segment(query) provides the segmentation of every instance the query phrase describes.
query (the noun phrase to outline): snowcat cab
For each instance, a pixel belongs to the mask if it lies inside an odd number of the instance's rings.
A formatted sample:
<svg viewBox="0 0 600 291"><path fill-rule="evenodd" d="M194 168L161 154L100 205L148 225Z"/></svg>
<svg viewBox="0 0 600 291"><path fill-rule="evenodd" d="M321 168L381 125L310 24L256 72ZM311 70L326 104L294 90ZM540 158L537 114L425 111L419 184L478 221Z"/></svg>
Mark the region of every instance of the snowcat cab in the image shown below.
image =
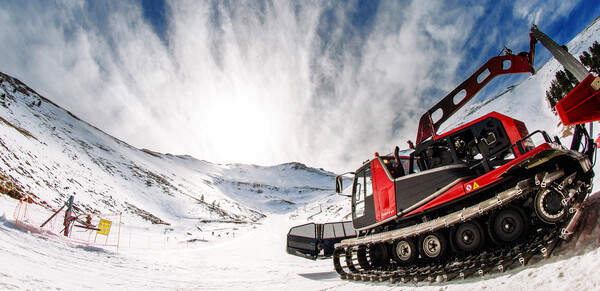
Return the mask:
<svg viewBox="0 0 600 291"><path fill-rule="evenodd" d="M465 183L473 178L481 176L521 156L534 147L526 127L522 122L498 113L493 112L450 132L419 144L409 156L398 157L377 155L356 171L352 189L352 211L354 226L359 231L379 226L394 220L401 221L405 215L418 208L422 211L426 210L422 206L435 198L439 200L447 196L457 198L466 194ZM337 178L336 192L341 193L341 177ZM396 160L400 161L403 167L397 167ZM486 182L479 182L478 187L485 186ZM543 136L546 141L551 142L549 136Z"/></svg>

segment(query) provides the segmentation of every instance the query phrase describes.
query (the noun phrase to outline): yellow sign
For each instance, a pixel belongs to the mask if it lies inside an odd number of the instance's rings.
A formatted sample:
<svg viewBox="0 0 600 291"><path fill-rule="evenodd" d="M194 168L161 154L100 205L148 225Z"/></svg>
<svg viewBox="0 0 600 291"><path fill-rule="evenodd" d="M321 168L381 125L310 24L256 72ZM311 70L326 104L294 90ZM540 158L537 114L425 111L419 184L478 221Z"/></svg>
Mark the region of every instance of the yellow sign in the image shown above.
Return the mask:
<svg viewBox="0 0 600 291"><path fill-rule="evenodd" d="M108 235L109 232L111 227L112 222L107 220L101 219L98 226L98 233L104 235Z"/></svg>
<svg viewBox="0 0 600 291"><path fill-rule="evenodd" d="M474 182L473 189L476 189L480 187L476 182Z"/></svg>

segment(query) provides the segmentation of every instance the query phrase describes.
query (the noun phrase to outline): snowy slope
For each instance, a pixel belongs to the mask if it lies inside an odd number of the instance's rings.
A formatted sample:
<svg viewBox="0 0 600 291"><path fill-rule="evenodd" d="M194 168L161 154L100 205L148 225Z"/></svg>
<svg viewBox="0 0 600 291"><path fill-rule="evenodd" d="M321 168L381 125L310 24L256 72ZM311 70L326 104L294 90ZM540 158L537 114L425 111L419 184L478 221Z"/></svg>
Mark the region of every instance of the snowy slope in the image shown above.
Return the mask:
<svg viewBox="0 0 600 291"><path fill-rule="evenodd" d="M103 213L124 211L128 219L149 221L161 224L176 224L183 219L204 219L255 222L273 212L284 213L295 209L297 203L305 204L333 191L333 174L326 171L309 168L302 164L292 163L269 167L262 167L246 165L217 165L188 156L177 156L136 149L104 133L84 122L37 93L21 82L5 74L0 74L0 160L0 175L4 192L13 189L20 193L29 192L36 202L55 208L60 207L70 195L75 195L75 206L85 212Z"/></svg>

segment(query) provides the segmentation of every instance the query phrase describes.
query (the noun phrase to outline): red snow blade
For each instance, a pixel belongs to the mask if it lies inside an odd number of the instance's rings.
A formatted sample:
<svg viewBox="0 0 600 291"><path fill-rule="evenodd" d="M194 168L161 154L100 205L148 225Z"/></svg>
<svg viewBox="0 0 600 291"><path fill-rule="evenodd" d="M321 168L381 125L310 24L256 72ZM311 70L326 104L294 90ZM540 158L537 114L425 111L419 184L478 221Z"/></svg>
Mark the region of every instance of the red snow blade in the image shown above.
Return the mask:
<svg viewBox="0 0 600 291"><path fill-rule="evenodd" d="M593 75L589 74L584 80L556 104L555 108L561 120L564 125L569 125L586 123L596 121L600 121L600 78Z"/></svg>

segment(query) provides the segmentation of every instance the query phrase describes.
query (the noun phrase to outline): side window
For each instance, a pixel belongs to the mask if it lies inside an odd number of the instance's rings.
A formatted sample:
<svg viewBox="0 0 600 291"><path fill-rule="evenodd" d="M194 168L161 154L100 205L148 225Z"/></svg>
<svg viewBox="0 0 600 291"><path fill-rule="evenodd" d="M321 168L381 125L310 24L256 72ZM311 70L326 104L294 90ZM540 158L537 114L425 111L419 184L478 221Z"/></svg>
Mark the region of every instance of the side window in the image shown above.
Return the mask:
<svg viewBox="0 0 600 291"><path fill-rule="evenodd" d="M373 194L373 188L371 174L371 168L369 167L368 166L365 170L365 196L372 196Z"/></svg>
<svg viewBox="0 0 600 291"><path fill-rule="evenodd" d="M418 164L417 160L414 160L413 165L413 169L415 174L416 173L420 172L419 164ZM405 165L403 161L403 165L406 169L406 172L408 172L408 169L410 161L409 159L405 161Z"/></svg>
<svg viewBox="0 0 600 291"><path fill-rule="evenodd" d="M361 217L364 215L365 209L365 171L366 170L362 169L355 174L355 181L353 197L353 214L355 218Z"/></svg>

